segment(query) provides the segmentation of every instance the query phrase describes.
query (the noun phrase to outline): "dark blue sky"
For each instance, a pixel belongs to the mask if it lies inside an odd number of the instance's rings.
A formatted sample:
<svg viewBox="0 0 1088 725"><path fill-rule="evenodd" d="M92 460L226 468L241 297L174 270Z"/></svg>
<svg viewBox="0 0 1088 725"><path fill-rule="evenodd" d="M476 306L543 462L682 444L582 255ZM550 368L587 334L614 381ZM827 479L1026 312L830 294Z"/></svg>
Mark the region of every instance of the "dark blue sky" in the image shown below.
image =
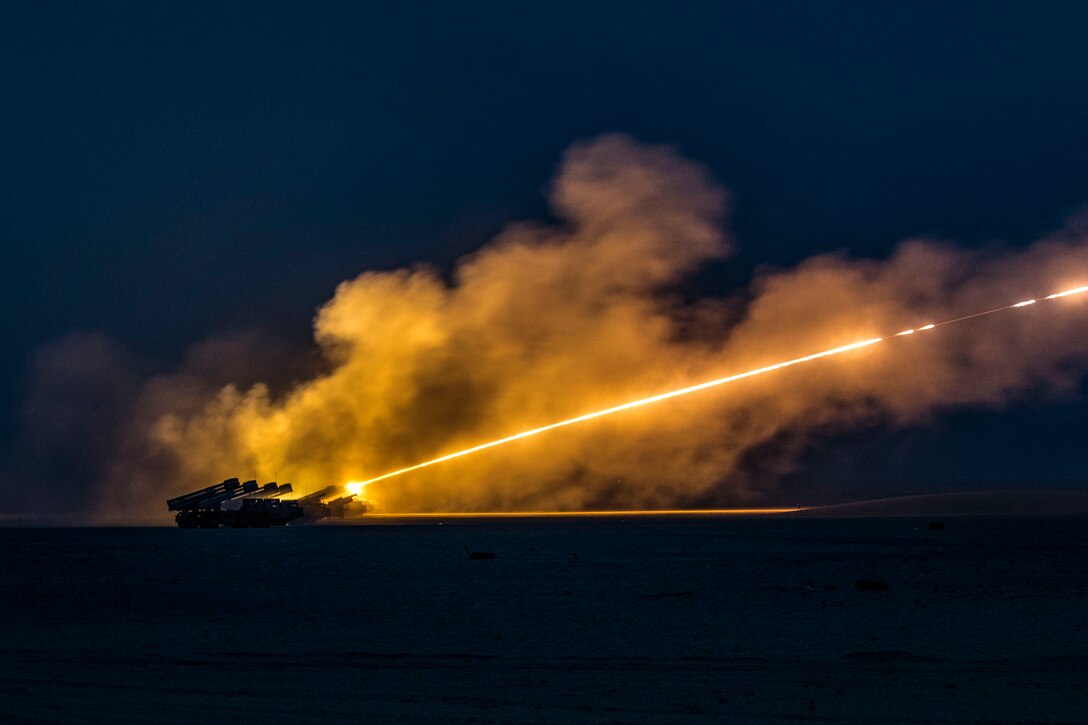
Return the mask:
<svg viewBox="0 0 1088 725"><path fill-rule="evenodd" d="M998 239L1020 244L1056 226L1088 201L1088 3L637 3L144 3L6 2L0 27L0 228L6 260L0 323L1 437L13 436L31 350L71 330L104 330L143 357L169 364L193 342L223 329L257 326L303 341L314 310L340 281L363 270L427 261L445 264L484 242L504 221L544 213L542 189L563 149L575 140L611 130L674 145L707 164L735 196L733 226L742 252L715 274L721 289L743 283L754 264L788 264L831 248L880 257L905 235L940 235L974 246ZM843 482L889 476L906 490L922 481L1062 480L1083 476L1081 437L1088 411L1078 403L947 417L923 432L864 434L812 455L810 476Z"/></svg>

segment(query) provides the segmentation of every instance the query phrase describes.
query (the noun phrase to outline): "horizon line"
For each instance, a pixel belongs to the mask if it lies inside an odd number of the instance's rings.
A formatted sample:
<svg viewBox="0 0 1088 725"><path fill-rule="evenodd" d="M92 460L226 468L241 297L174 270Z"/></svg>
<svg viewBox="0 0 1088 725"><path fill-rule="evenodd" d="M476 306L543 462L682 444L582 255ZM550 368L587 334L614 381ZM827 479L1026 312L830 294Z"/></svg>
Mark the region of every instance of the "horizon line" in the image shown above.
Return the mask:
<svg viewBox="0 0 1088 725"><path fill-rule="evenodd" d="M811 507L798 507L768 507L701 509L659 509L544 511L432 512L413 512L397 513L391 512L375 513L367 512L358 519L377 518L444 518L543 517L615 516L722 515L764 515L796 512L806 510Z"/></svg>

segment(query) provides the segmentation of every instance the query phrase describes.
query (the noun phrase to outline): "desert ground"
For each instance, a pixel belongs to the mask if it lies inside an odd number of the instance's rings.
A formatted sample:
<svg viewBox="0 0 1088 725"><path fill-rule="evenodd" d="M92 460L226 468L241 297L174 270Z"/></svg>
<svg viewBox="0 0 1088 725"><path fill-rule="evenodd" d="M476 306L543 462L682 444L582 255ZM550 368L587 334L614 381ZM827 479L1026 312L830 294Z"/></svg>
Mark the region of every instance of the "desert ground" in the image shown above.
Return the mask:
<svg viewBox="0 0 1088 725"><path fill-rule="evenodd" d="M899 723L1088 722L1088 517L1072 516L952 516L939 531L919 517L640 517L529 519L374 520L369 523L266 530L185 531L168 528L0 529L0 649L0 720L35 722L366 721L400 723L683 723L736 722ZM887 591L859 591L859 578L887 583ZM471 560L464 548L495 553L494 560Z"/></svg>

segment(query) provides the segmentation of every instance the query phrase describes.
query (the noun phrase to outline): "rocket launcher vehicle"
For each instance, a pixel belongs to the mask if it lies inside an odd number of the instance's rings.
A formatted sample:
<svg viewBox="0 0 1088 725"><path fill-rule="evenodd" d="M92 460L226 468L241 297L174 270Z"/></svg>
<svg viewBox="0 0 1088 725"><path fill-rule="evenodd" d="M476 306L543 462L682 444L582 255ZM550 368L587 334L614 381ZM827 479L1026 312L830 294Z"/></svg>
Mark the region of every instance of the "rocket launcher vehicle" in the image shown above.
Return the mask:
<svg viewBox="0 0 1088 725"><path fill-rule="evenodd" d="M304 511L304 520L308 522L320 520L326 518L344 518L346 504L355 500L356 494L338 495L342 489L335 486L330 486L322 490L297 499ZM364 505L362 512L366 510Z"/></svg>
<svg viewBox="0 0 1088 725"><path fill-rule="evenodd" d="M354 499L354 495L336 497L324 504L323 499L335 496L339 489L332 486L296 499L284 499L280 497L293 491L292 484L271 482L261 485L255 480L241 481L237 478L231 478L207 487L166 501L168 510L177 512L175 520L180 528L217 528L221 526L236 528L264 528L292 523L309 523L333 516L343 518L345 505ZM240 506L225 508L222 504L241 499Z"/></svg>

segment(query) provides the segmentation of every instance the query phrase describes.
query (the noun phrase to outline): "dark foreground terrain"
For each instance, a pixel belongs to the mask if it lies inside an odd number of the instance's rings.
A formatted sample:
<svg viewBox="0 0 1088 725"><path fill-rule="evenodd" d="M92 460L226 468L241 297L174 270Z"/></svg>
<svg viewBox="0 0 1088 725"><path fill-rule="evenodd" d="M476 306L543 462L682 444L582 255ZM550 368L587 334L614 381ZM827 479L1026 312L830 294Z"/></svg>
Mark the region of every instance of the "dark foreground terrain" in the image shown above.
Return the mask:
<svg viewBox="0 0 1088 725"><path fill-rule="evenodd" d="M964 517L945 519L945 531L929 531L927 519L684 518L435 520L277 530L69 529L0 529L0 720L64 722L274 720L466 723L816 722L820 723L1081 722L1088 721L1088 518ZM858 579L885 581L889 591L859 591ZM464 546L497 554L494 560L469 560Z"/></svg>

